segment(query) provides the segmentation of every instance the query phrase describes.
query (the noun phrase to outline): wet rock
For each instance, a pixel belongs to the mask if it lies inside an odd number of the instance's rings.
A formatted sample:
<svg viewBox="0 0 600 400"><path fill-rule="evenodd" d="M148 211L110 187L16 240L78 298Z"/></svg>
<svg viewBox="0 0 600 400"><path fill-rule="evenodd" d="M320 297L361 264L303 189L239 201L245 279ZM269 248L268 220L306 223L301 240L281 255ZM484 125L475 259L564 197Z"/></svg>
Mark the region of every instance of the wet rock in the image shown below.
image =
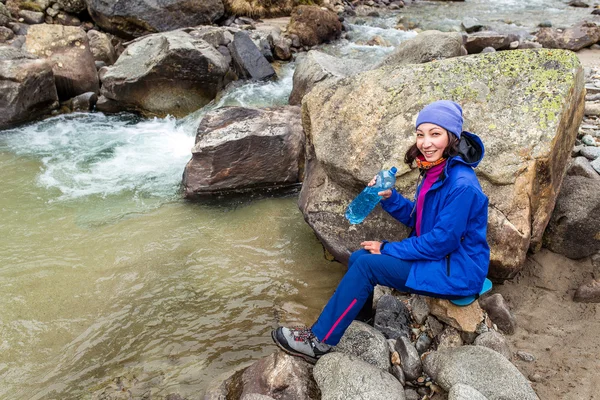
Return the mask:
<svg viewBox="0 0 600 400"><path fill-rule="evenodd" d="M32 53L48 59L52 63L58 95L61 100L67 100L80 94L88 92L98 92L99 88L98 76L86 33L81 28L56 25L39 24L31 26L28 31L25 45L28 51Z"/></svg>
<svg viewBox="0 0 600 400"><path fill-rule="evenodd" d="M326 82L315 87L303 100L303 118L311 144L307 156L307 174L298 203L306 220L332 255L341 262L347 261L351 249L366 237L384 237L390 240L403 240L408 233L398 222L377 207L362 224L350 228L343 214L346 206L383 165L394 165L414 140L412 122L421 108L435 98L451 98L463 104L470 131L478 133L489 150L477 169L486 179L486 193L494 207L489 208L488 240L492 249L491 256L490 277L501 279L513 276L522 268L528 249L537 250L541 243L541 236L551 215L583 114L584 100L583 70L576 55L566 51L517 50L482 55L451 58L430 64L414 64L376 69L332 83ZM397 188L410 196L418 173L401 164L397 177ZM551 109L552 118L534 111L544 98L545 103L568 105ZM460 80L462 88L470 88L463 94L456 94L456 83ZM505 124L515 125L506 138ZM533 158L522 158L523 148ZM540 71L552 71L553 79ZM339 140L340 132L344 132L344 140ZM547 99L550 92L554 100ZM379 149L389 149L382 154Z"/></svg>
<svg viewBox="0 0 600 400"><path fill-rule="evenodd" d="M497 50L505 49L509 47L511 41L510 38L505 35L492 31L481 31L483 32L478 32L468 35L464 45L470 55L482 52L483 48L491 47Z"/></svg>
<svg viewBox="0 0 600 400"><path fill-rule="evenodd" d="M461 331L468 332L475 332L477 326L484 318L482 309L481 309L477 300L467 307L459 307L454 305L448 300L425 297L430 310L431 315Z"/></svg>
<svg viewBox="0 0 600 400"><path fill-rule="evenodd" d="M477 390L471 386L459 383L451 387L449 391L448 396L448 400L489 400Z"/></svg>
<svg viewBox="0 0 600 400"><path fill-rule="evenodd" d="M101 94L122 104L122 108L148 115L165 116L169 114L178 117L184 116L202 107L212 100L228 81L229 65L221 53L204 40L195 38L189 32L179 31L149 35L130 44L113 66L109 67L102 77L102 89Z"/></svg>
<svg viewBox="0 0 600 400"><path fill-rule="evenodd" d="M52 111L59 106L51 63L46 60L38 59L30 54L7 46L0 46L0 94L0 130L25 122L33 120Z"/></svg>
<svg viewBox="0 0 600 400"><path fill-rule="evenodd" d="M355 356L362 360L383 370L387 371L391 367L388 344L383 334L369 325L358 321L353 321L342 337L335 349L340 352Z"/></svg>
<svg viewBox="0 0 600 400"><path fill-rule="evenodd" d="M336 39L340 36L342 28L340 21L335 13L321 8L317 6L297 6L292 13L290 22L287 28L288 33L297 35L302 46L313 46Z"/></svg>
<svg viewBox="0 0 600 400"><path fill-rule="evenodd" d="M87 34L90 46L90 50L93 56L95 61L103 61L107 65L113 65L117 58L115 50L111 42L110 38L107 34L94 30L89 30Z"/></svg>
<svg viewBox="0 0 600 400"><path fill-rule="evenodd" d="M192 150L192 158L186 166L183 178L184 193L187 198L218 193L269 187L275 187L295 184L301 181L304 144L304 137L300 120L300 109L294 106L286 106L267 109L260 109L237 107L226 107L217 109L205 115L198 128L196 139L196 144ZM272 157L277 154L277 163Z"/></svg>
<svg viewBox="0 0 600 400"><path fill-rule="evenodd" d="M86 10L87 6L85 0L57 0L57 3L61 10L63 10L69 13L78 14Z"/></svg>
<svg viewBox="0 0 600 400"><path fill-rule="evenodd" d="M528 400L539 400L537 396L526 379L513 364L497 352L482 346L463 346L455 348L429 353L425 356L423 361L424 371L438 384L445 390L449 391L454 386L462 383L470 386L477 390L489 400L513 399Z"/></svg>
<svg viewBox="0 0 600 400"><path fill-rule="evenodd" d="M201 25L210 25L221 17L224 13L224 6L221 0L205 0L201 1L191 0L166 0L159 3L147 1L91 0L87 0L89 14L97 25L106 31L121 37L129 38L142 36L149 33L164 32L186 27Z"/></svg>
<svg viewBox="0 0 600 400"><path fill-rule="evenodd" d="M514 334L517 325L516 321L502 295L498 293L483 298L479 300L480 305L487 313L489 317L496 325L500 330L506 334Z"/></svg>
<svg viewBox="0 0 600 400"><path fill-rule="evenodd" d="M378 66L393 65L400 65L431 62L430 61L457 57L461 55L461 47L463 42L461 34L456 32L451 33L447 33L436 31L426 31L421 33L414 38L404 41L388 56Z"/></svg>
<svg viewBox="0 0 600 400"><path fill-rule="evenodd" d="M562 30L551 28L541 28L536 35L537 42L541 44L546 48L565 49L573 51L577 51L583 48L588 47L600 40L600 28L594 23L583 21L572 27Z"/></svg>
<svg viewBox="0 0 600 400"><path fill-rule="evenodd" d="M600 147L597 147L587 146L582 148L580 154L589 160L594 160L600 157Z"/></svg>
<svg viewBox="0 0 600 400"><path fill-rule="evenodd" d="M511 360L512 354L509 346L504 336L498 332L491 330L492 331L485 332L480 335L475 339L474 344L479 346L483 346L491 349L497 352L505 357L509 360Z"/></svg>
<svg viewBox="0 0 600 400"><path fill-rule="evenodd" d="M552 217L544 235L544 244L548 249L573 259L578 259L589 256L600 250L600 196L600 181L579 176L567 175L564 180Z"/></svg>
<svg viewBox="0 0 600 400"><path fill-rule="evenodd" d="M419 355L420 355L428 351L431 346L432 342L432 340L427 333L424 332L419 335L415 344L416 349Z"/></svg>
<svg viewBox="0 0 600 400"><path fill-rule="evenodd" d="M430 310L425 297L418 295L414 295L410 301L411 309L411 313L416 323L420 325L424 324L426 320L430 313Z"/></svg>
<svg viewBox="0 0 600 400"><path fill-rule="evenodd" d="M543 28L548 28L552 27L552 22L548 20L544 21L543 21L538 24L538 27Z"/></svg>
<svg viewBox="0 0 600 400"><path fill-rule="evenodd" d="M386 338L393 339L397 339L402 336L405 337L410 337L410 312L402 302L392 295L384 295L378 300L374 323L374 327L383 333Z"/></svg>
<svg viewBox="0 0 600 400"><path fill-rule="evenodd" d="M591 7L589 5L589 4L579 0L573 0L569 2L568 1L568 5L572 7L585 8Z"/></svg>
<svg viewBox="0 0 600 400"><path fill-rule="evenodd" d="M275 76L275 71L247 33L240 31L235 33L233 41L229 47L233 60L234 65L239 76L246 78L260 80L269 78Z"/></svg>
<svg viewBox="0 0 600 400"><path fill-rule="evenodd" d="M379 400L383 399L396 400L405 400L404 389L398 380L391 374L353 356L335 352L324 356L316 363L313 373L315 380L320 388L323 400L353 399L370 400Z"/></svg>
<svg viewBox="0 0 600 400"><path fill-rule="evenodd" d="M592 303L600 303L600 281L596 280L593 280L580 286L576 291L573 300L577 302Z"/></svg>
<svg viewBox="0 0 600 400"><path fill-rule="evenodd" d="M322 82L328 79L339 79L357 74L371 67L366 61L351 59L342 59L323 53L319 51L311 50L303 57L299 58L293 77L293 88L289 100L289 104L293 105L297 105L301 104L302 99L317 83Z"/></svg>
<svg viewBox="0 0 600 400"><path fill-rule="evenodd" d="M422 364L418 353L415 347L407 337L400 336L397 340L395 349L399 353L401 361L401 367L405 377L409 381L415 380L422 374Z"/></svg>
<svg viewBox="0 0 600 400"><path fill-rule="evenodd" d="M113 114L121 112L125 110L121 104L113 100L109 99L104 96L99 96L98 100L96 104L96 110L103 113L108 114Z"/></svg>
<svg viewBox="0 0 600 400"><path fill-rule="evenodd" d="M452 327L446 327L437 337L438 345L437 349L440 350L451 348L459 347L463 345L463 342L459 331Z"/></svg>
<svg viewBox="0 0 600 400"><path fill-rule="evenodd" d="M535 360L535 356L527 352L523 351L517 351L516 356L520 359L526 362L534 362Z"/></svg>

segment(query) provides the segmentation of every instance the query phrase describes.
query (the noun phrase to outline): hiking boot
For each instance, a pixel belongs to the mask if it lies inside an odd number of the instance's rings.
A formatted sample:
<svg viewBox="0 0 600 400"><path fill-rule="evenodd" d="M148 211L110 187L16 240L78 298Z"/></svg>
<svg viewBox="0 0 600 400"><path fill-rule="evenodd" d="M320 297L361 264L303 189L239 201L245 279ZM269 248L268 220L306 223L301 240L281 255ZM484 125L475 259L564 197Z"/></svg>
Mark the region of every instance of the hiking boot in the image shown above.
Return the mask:
<svg viewBox="0 0 600 400"><path fill-rule="evenodd" d="M291 355L300 357L313 364L323 355L329 352L333 347L321 342L315 337L310 328L299 327L293 328L280 327L272 331L272 337L276 345L285 352Z"/></svg>

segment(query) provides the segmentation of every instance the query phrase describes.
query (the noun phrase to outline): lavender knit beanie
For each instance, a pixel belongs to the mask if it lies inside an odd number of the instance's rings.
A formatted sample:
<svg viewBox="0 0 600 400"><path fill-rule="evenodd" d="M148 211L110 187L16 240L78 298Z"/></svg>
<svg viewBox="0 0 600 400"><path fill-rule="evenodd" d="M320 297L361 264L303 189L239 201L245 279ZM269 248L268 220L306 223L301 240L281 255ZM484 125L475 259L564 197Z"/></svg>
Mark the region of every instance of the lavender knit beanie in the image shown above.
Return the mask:
<svg viewBox="0 0 600 400"><path fill-rule="evenodd" d="M423 123L432 123L442 127L460 139L463 125L462 108L455 102L447 100L440 100L429 104L426 106L419 112L416 123L416 128Z"/></svg>

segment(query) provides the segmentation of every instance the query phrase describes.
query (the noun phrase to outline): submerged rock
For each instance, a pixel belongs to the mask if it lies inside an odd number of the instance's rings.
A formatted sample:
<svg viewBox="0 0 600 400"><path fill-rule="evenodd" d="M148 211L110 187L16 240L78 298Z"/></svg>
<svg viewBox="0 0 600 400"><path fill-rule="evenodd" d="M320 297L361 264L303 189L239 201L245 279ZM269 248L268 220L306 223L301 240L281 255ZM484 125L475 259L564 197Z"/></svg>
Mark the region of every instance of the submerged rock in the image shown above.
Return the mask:
<svg viewBox="0 0 600 400"><path fill-rule="evenodd" d="M484 191L490 199L488 237L491 248L491 277L508 278L514 276L524 263L527 250L539 250L543 233L552 212L584 109L584 87L583 70L576 56L570 52L558 50L516 50L447 59L433 63L383 67L341 80L316 86L303 100L303 122L308 139L307 172L300 196L299 204L305 218L329 251L343 263L364 238L402 240L408 232L403 226L378 208L361 224L351 227L344 216L346 206L382 166L398 166L397 190L412 199L417 172L402 163L405 151L414 143L414 121L423 106L437 99L450 99L462 104L466 122L464 128L479 135L486 146L486 156L476 170Z"/></svg>

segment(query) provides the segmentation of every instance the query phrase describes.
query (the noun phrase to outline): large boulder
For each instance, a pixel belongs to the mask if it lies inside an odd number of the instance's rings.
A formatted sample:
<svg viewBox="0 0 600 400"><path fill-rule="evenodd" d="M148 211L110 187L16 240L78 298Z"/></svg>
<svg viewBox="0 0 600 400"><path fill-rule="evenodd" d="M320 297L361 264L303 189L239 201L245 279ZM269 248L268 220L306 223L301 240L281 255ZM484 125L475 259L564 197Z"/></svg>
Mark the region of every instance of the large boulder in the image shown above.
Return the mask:
<svg viewBox="0 0 600 400"><path fill-rule="evenodd" d="M548 249L572 259L578 259L590 256L600 251L600 180L579 176L567 175L565 179L549 224L544 235L544 244Z"/></svg>
<svg viewBox="0 0 600 400"><path fill-rule="evenodd" d="M102 86L101 94L111 100L118 102L125 109L139 112L146 115L155 115L163 117L169 114L178 117L184 116L202 107L212 100L227 82L226 77L229 71L229 64L223 55L209 43L181 30L172 32L149 35L134 42L123 52L114 65L105 69L101 74Z"/></svg>
<svg viewBox="0 0 600 400"><path fill-rule="evenodd" d="M87 92L99 92L99 82L93 56L90 50L88 38L85 31L78 27L56 25L40 24L31 26L28 31L25 44L27 51L40 57L49 59L52 63L58 95L61 100L65 100Z"/></svg>
<svg viewBox="0 0 600 400"><path fill-rule="evenodd" d="M335 347L336 351L355 356L383 370L388 371L391 366L390 362L388 342L381 332L365 323L357 321L353 321L343 335L340 341Z"/></svg>
<svg viewBox="0 0 600 400"><path fill-rule="evenodd" d="M371 65L363 60L353 59L343 59L315 50L311 50L303 57L299 58L293 77L293 88L289 98L289 104L293 105L297 105L301 104L302 98L318 83L330 78L339 79L357 74L371 68Z"/></svg>
<svg viewBox="0 0 600 400"><path fill-rule="evenodd" d="M528 381L512 363L494 350L481 346L463 346L430 353L424 357L423 363L424 371L440 386L447 391L457 384L462 384L470 386L478 391L489 400L517 399L522 400L539 400Z"/></svg>
<svg viewBox="0 0 600 400"><path fill-rule="evenodd" d="M285 106L268 109L260 109L237 107L224 107L211 112L204 117L197 131L196 143L192 151L192 158L186 166L183 177L184 195L189 198L225 192L240 191L257 188L288 186L300 182L302 178L304 159L304 135L300 120L300 108L295 106Z"/></svg>
<svg viewBox="0 0 600 400"><path fill-rule="evenodd" d="M347 261L350 253L365 239L402 240L408 231L378 207L361 225L350 226L344 215L346 206L382 167L398 166L397 189L411 199L418 173L403 163L404 152L414 143L414 124L418 113L423 106L437 99L454 99L464 107L465 129L478 134L486 145L486 156L476 170L484 191L490 199L488 237L491 248L491 276L500 279L514 276L523 264L528 249L539 250L543 232L551 215L584 110L584 87L583 70L576 56L570 52L558 50L517 50L453 58L433 63L383 67L341 80L317 85L303 100L303 123L307 138L307 170L299 201L304 217L330 252L340 261Z"/></svg>
<svg viewBox="0 0 600 400"><path fill-rule="evenodd" d="M17 124L35 119L57 108L59 104L51 65L49 61L40 59L28 53L6 46L0 46L0 111L0 130Z"/></svg>
<svg viewBox="0 0 600 400"><path fill-rule="evenodd" d="M234 34L233 42L229 46L235 68L239 76L246 78L259 80L271 78L276 74L273 68L246 32L239 31Z"/></svg>
<svg viewBox="0 0 600 400"><path fill-rule="evenodd" d="M583 48L591 46L600 40L600 27L594 23L583 21L572 27L560 30L553 28L541 28L536 35L538 43L542 44L543 47L548 48L566 49L568 50L577 51Z"/></svg>
<svg viewBox="0 0 600 400"><path fill-rule="evenodd" d="M321 400L405 400L404 391L400 382L391 374L353 356L335 352L321 357L313 370L313 375L322 393Z"/></svg>
<svg viewBox="0 0 600 400"><path fill-rule="evenodd" d="M123 37L137 37L150 33L170 31L180 28L199 25L210 25L224 14L224 8L222 0L164 0L159 2L148 0L121 1L117 0L87 0L89 13L98 26L107 31Z"/></svg>
<svg viewBox="0 0 600 400"><path fill-rule="evenodd" d="M461 56L463 40L461 34L457 32L448 33L433 30L431 31L425 31L421 33L414 38L403 42L389 55L382 61L380 65L400 65L422 63L449 58Z"/></svg>
<svg viewBox="0 0 600 400"><path fill-rule="evenodd" d="M288 34L294 34L299 37L301 45L310 47L336 39L341 35L342 26L335 12L315 6L299 6L292 12L290 22L288 26Z"/></svg>

